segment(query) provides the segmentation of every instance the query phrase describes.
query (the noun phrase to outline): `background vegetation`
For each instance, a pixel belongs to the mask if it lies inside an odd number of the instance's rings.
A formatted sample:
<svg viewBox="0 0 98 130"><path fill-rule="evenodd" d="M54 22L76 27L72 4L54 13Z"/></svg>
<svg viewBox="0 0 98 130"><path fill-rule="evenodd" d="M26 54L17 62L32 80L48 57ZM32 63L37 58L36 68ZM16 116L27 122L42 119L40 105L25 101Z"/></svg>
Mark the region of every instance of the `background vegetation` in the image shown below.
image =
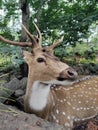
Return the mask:
<svg viewBox="0 0 98 130"><path fill-rule="evenodd" d="M55 54L59 57L64 61L69 60L70 62L70 58L73 63L96 62L94 58L97 56L98 50L98 4L97 0L33 0L35 1L29 0L1 0L0 3L0 34L5 37L11 40L20 41L26 41L28 40L26 35L22 29L21 26L22 23L29 29L32 34L36 34L35 28L34 27L32 23L36 22L42 33L43 37L43 46L52 44L53 41L64 35L64 42L55 50ZM8 67L12 68L12 66L16 67L17 68L23 61L21 57L21 48L12 46L10 46L1 42L0 43L0 70L4 69ZM78 58L75 57L77 56Z"/></svg>

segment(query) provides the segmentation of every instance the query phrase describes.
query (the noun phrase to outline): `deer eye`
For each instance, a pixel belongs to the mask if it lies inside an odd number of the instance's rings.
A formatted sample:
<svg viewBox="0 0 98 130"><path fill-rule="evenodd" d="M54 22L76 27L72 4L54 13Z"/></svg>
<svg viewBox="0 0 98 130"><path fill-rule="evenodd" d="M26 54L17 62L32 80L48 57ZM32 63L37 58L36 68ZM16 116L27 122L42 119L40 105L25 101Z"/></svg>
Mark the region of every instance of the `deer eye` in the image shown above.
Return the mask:
<svg viewBox="0 0 98 130"><path fill-rule="evenodd" d="M42 58L38 58L37 61L38 62L40 63L46 61Z"/></svg>
<svg viewBox="0 0 98 130"><path fill-rule="evenodd" d="M44 52L46 52L46 50L44 49L41 50Z"/></svg>

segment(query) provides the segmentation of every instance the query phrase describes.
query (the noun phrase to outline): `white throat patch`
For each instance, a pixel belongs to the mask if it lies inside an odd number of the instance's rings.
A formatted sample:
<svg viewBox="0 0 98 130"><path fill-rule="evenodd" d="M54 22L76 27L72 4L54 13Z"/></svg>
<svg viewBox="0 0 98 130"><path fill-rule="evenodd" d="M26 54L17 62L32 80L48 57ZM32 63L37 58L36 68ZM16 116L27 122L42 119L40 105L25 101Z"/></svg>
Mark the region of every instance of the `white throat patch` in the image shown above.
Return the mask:
<svg viewBox="0 0 98 130"><path fill-rule="evenodd" d="M34 82L34 83L32 87L32 90L29 102L31 108L37 111L40 111L44 109L47 104L48 96L50 90L50 86L52 85L45 85L41 83L38 81Z"/></svg>
<svg viewBox="0 0 98 130"><path fill-rule="evenodd" d="M64 85L62 86L72 85L74 82L66 80L64 81L52 80L48 81L43 81L43 83L45 83L53 85L53 84L58 85Z"/></svg>

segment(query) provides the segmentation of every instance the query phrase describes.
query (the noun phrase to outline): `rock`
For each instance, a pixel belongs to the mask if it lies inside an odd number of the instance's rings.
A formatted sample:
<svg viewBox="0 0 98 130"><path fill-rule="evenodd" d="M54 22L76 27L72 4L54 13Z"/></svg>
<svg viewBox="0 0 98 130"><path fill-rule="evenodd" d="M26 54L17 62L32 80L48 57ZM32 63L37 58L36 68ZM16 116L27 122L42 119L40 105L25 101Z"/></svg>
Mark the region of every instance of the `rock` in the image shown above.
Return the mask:
<svg viewBox="0 0 98 130"><path fill-rule="evenodd" d="M15 96L18 97L24 95L26 93L21 89L19 89L15 91Z"/></svg>
<svg viewBox="0 0 98 130"><path fill-rule="evenodd" d="M9 82L5 84L4 83L4 87L5 87L9 89L14 90L14 91L20 88L20 81L16 78L13 79Z"/></svg>
<svg viewBox="0 0 98 130"><path fill-rule="evenodd" d="M25 95L22 96L21 95L18 99L17 97L17 101L21 104L21 107L24 111L24 99Z"/></svg>
<svg viewBox="0 0 98 130"><path fill-rule="evenodd" d="M3 110L5 110L5 113L4 111L0 111L0 130L65 130L65 128L64 127L57 124L51 123L38 117L33 114L28 114L18 110L13 107L9 107L5 105L4 106Z"/></svg>
<svg viewBox="0 0 98 130"><path fill-rule="evenodd" d="M2 86L0 86L0 101L1 103L4 103L8 98L10 98L9 100L11 101L10 99L13 99L12 95L15 95L14 97L16 96L16 97L22 96L26 92L18 88L20 88L20 81L17 78L12 79L10 82L7 83L3 83ZM16 94L16 95L15 94ZM12 98L11 98L12 97Z"/></svg>
<svg viewBox="0 0 98 130"><path fill-rule="evenodd" d="M27 82L27 78L26 77L20 80L20 88L24 90L26 88Z"/></svg>

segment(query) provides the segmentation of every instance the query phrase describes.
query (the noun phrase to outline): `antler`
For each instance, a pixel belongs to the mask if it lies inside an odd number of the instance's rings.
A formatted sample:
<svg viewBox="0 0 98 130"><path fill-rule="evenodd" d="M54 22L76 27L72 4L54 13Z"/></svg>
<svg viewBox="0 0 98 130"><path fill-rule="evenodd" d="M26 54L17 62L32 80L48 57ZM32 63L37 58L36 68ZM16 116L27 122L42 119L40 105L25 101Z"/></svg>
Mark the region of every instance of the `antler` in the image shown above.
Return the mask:
<svg viewBox="0 0 98 130"><path fill-rule="evenodd" d="M40 31L36 24L33 22L34 26L35 26L37 31L38 31L39 39L38 37L39 42L39 46L42 47L41 45L42 41L42 36Z"/></svg>
<svg viewBox="0 0 98 130"><path fill-rule="evenodd" d="M32 43L28 42L17 42L6 39L2 36L0 34L0 41L13 45L18 46L27 47L27 46L31 47L32 45Z"/></svg>
<svg viewBox="0 0 98 130"><path fill-rule="evenodd" d="M40 31L36 24L34 23L33 23L38 32L39 37L38 40L38 44L36 40L36 39L27 29L23 24L22 26L29 38L30 38L31 42L17 42L9 40L0 35L0 41L13 45L25 47L32 47L32 45L37 47L40 46L41 47L42 40L42 36Z"/></svg>
<svg viewBox="0 0 98 130"><path fill-rule="evenodd" d="M63 35L59 40L55 42L50 46L48 48L49 50L53 50L55 48L63 41L64 37Z"/></svg>
<svg viewBox="0 0 98 130"><path fill-rule="evenodd" d="M37 46L38 45L36 40L35 39L32 35L22 23L22 26L26 33L30 39L32 43L32 45Z"/></svg>
<svg viewBox="0 0 98 130"><path fill-rule="evenodd" d="M22 26L28 36L31 40L32 44L37 45L35 46L40 46L41 47L42 40L42 36L40 31L36 24L33 22L33 23L35 27L38 32L39 37L38 40L38 44L36 40L32 35L26 28L23 24ZM36 36L36 38L37 38L37 37Z"/></svg>

